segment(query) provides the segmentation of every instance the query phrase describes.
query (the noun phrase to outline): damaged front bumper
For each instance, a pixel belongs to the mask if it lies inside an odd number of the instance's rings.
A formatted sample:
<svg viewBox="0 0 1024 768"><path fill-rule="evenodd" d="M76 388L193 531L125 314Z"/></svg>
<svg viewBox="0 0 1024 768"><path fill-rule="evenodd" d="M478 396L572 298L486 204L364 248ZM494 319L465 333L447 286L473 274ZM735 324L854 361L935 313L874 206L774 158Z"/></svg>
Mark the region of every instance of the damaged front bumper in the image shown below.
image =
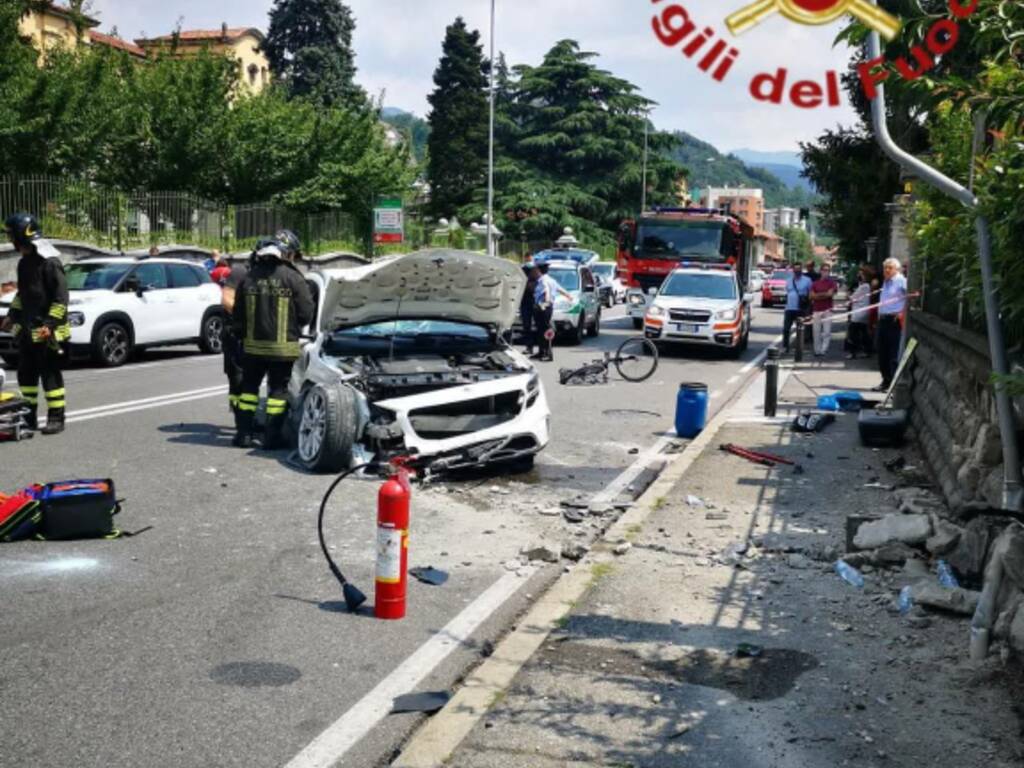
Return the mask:
<svg viewBox="0 0 1024 768"><path fill-rule="evenodd" d="M391 422L390 429L401 434L401 449L419 457L419 463L435 472L477 467L495 463L520 461L538 453L548 444L550 433L550 412L543 389L535 373L381 401L373 404L374 413L385 413ZM379 429L379 425L371 425L368 430Z"/></svg>

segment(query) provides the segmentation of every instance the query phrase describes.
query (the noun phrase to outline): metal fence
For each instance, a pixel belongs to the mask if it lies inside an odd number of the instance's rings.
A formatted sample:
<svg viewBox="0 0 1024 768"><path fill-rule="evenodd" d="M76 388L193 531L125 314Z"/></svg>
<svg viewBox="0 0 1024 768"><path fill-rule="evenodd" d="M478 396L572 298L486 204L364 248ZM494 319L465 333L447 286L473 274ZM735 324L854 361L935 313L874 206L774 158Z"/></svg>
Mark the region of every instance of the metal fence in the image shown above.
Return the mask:
<svg viewBox="0 0 1024 768"><path fill-rule="evenodd" d="M237 206L210 201L189 193L149 191L127 193L87 182L49 177L0 178L0 212L28 211L39 217L45 233L54 238L85 241L119 251L156 245L191 245L230 252L249 249L260 238L283 228L293 229L300 235L308 253L313 255L335 251L365 252L365 246L351 215L338 211L311 213L297 211L271 203Z"/></svg>

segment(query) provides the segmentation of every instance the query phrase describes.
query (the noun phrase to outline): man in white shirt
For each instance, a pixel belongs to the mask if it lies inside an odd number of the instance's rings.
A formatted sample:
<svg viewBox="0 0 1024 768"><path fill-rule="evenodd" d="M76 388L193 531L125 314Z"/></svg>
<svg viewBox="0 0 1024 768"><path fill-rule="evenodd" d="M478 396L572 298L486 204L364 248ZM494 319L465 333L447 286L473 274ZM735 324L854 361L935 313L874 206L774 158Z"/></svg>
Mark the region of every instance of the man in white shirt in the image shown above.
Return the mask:
<svg viewBox="0 0 1024 768"><path fill-rule="evenodd" d="M534 296L534 326L539 349L538 353L531 358L541 361L553 361L553 344L554 332L552 323L555 299L561 295L571 300L573 297L563 289L548 273L548 264L540 264L534 266L531 274L535 281Z"/></svg>
<svg viewBox="0 0 1024 768"><path fill-rule="evenodd" d="M902 321L907 305L907 281L902 272L902 266L898 259L890 258L884 264L885 281L881 290L877 345L882 383L874 390L886 391L891 387L899 362L899 356L902 337Z"/></svg>

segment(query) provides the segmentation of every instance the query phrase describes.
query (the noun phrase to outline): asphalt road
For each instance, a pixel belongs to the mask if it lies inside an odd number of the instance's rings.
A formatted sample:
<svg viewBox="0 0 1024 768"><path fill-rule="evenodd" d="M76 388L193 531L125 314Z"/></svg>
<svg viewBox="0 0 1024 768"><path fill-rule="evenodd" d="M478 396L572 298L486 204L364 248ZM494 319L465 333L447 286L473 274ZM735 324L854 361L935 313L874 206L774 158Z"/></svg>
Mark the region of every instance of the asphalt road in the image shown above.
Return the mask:
<svg viewBox="0 0 1024 768"><path fill-rule="evenodd" d="M79 366L67 373L70 424L64 436L0 445L0 489L8 491L36 481L110 476L127 503L119 524L129 532L153 526L137 537L113 541L7 544L0 551L0 701L0 766L67 768L162 766L310 767L316 765L368 766L385 764L417 721L413 715L382 717L393 694L451 687L561 570L560 565L517 572L512 561L526 544L588 540L610 520L597 518L577 526L545 513L567 498L599 495L655 447L663 447L672 424L678 383L706 381L715 405L726 402L742 381L741 371L779 334L781 312L756 311L750 350L738 361L697 349L668 353L654 378L638 386L619 381L596 387L559 387L557 368L593 359L634 332L619 308L606 315L602 335L578 348L557 347L555 363L541 367L553 414L554 438L531 473L518 476L473 476L414 490L411 564L443 567L452 577L442 588L411 582L408 619L390 624L341 612L341 592L321 560L315 533L316 510L330 479L297 472L281 454L244 453L230 447L230 419L219 360L171 350L114 372ZM350 481L330 510L329 537L344 570L372 598L376 480Z"/></svg>

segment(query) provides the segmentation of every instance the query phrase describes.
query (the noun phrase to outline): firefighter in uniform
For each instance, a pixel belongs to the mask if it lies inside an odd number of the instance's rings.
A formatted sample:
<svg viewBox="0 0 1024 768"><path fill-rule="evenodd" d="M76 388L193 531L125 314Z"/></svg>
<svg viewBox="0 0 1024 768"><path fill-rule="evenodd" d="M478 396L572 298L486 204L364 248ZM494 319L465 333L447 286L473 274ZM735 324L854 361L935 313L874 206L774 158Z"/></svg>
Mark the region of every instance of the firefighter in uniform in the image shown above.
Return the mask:
<svg viewBox="0 0 1024 768"><path fill-rule="evenodd" d="M274 242L259 249L253 256L249 272L237 290L233 314L233 328L242 345L242 388L236 416L237 433L234 442L237 447L252 448L255 417L258 407L261 381L266 377L268 382L267 419L263 448L271 450L281 447L284 426L287 415L287 388L294 362L300 355L300 330L312 321L315 309L310 290L303 276L291 261L300 257L301 246L297 237L289 231L281 231L275 238Z"/></svg>
<svg viewBox="0 0 1024 768"><path fill-rule="evenodd" d="M222 306L229 320L224 325L222 336L222 350L225 374L229 385L229 405L237 420L237 411L242 391L242 342L235 334L230 320L233 316L238 290L248 273L248 264L234 264L231 269L222 286ZM270 240L261 240L256 247L255 252L272 243Z"/></svg>
<svg viewBox="0 0 1024 768"><path fill-rule="evenodd" d="M33 430L37 429L37 409L40 398L40 379L48 410L47 423L41 434L51 435L63 432L65 423L65 389L61 369L71 332L68 322L68 288L59 253L50 242L44 239L38 221L28 213L17 213L6 220L5 227L7 236L21 255L17 268L18 291L3 326L11 331L18 343L18 382L23 397L29 404L31 411L27 424Z"/></svg>

